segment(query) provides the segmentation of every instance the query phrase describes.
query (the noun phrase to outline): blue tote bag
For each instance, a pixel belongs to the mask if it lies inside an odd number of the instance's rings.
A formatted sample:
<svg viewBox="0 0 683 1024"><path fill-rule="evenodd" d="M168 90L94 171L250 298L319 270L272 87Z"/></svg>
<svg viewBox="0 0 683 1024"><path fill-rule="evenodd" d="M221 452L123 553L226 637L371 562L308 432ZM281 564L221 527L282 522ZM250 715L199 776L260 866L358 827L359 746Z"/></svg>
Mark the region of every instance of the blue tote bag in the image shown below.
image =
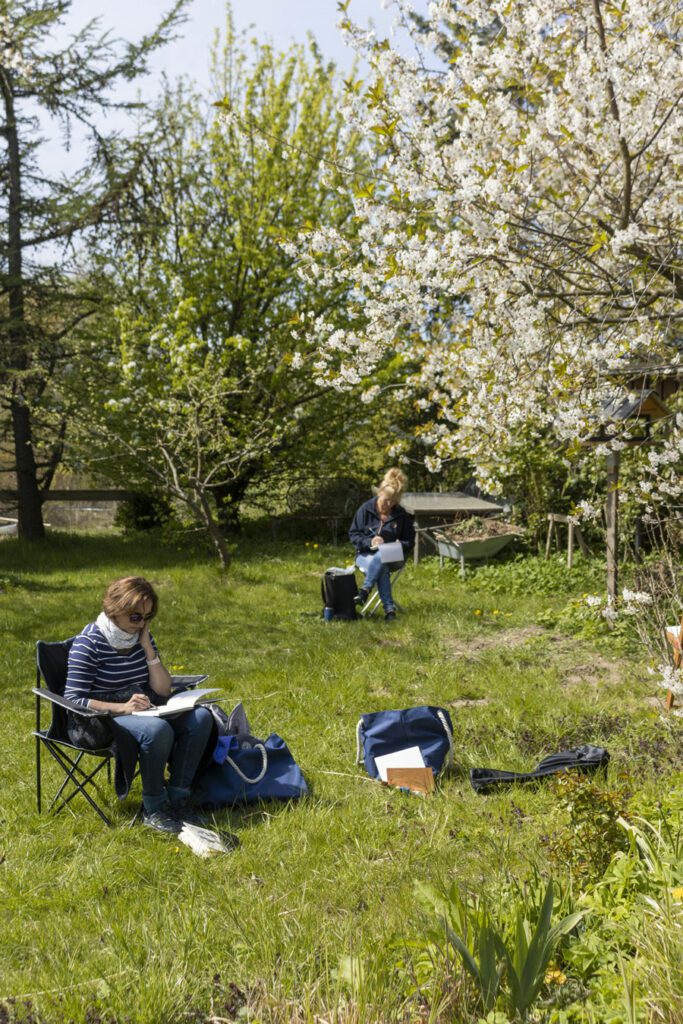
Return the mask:
<svg viewBox="0 0 683 1024"><path fill-rule="evenodd" d="M448 710L433 706L422 706L401 710L381 711L361 716L357 728L357 763L364 763L368 774L376 779L380 778L375 758L411 747L419 746L425 764L437 775L442 769L450 767L453 759L452 724Z"/></svg>
<svg viewBox="0 0 683 1024"><path fill-rule="evenodd" d="M214 809L271 800L287 801L300 798L309 792L302 773L283 739L273 732L264 742L249 736L226 735L219 739L212 763L198 774L193 785L193 802L201 806Z"/></svg>

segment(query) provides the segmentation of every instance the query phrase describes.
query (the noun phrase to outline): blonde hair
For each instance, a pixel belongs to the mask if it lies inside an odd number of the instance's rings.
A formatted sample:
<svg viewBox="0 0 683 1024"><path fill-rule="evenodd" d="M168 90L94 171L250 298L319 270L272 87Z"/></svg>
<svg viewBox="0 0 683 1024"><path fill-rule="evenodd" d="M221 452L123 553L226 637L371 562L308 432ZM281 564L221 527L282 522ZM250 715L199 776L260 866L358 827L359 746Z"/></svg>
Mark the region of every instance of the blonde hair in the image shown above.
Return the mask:
<svg viewBox="0 0 683 1024"><path fill-rule="evenodd" d="M151 616L156 615L158 608L158 597L153 587L144 577L132 576L116 580L109 584L105 592L102 603L102 609L107 617L111 619L133 612L145 600L151 601Z"/></svg>
<svg viewBox="0 0 683 1024"><path fill-rule="evenodd" d="M395 504L399 504L404 493L407 482L407 476L401 469L394 467L386 471L383 479L377 489L377 494L385 496Z"/></svg>

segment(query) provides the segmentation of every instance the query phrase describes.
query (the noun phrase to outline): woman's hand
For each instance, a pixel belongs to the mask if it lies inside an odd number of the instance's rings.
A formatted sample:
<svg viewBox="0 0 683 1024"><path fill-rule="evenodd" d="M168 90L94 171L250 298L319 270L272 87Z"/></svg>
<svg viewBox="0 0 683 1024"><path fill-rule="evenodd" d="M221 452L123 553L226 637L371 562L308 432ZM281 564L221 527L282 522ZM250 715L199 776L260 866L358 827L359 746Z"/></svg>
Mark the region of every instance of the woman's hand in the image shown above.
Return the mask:
<svg viewBox="0 0 683 1024"><path fill-rule="evenodd" d="M384 539L380 536L376 536L372 538L371 544L371 548L375 549L384 543Z"/></svg>
<svg viewBox="0 0 683 1024"><path fill-rule="evenodd" d="M142 693L137 693L132 695L128 701L124 704L119 705L120 710L119 714L131 714L136 711L141 711L149 709L152 706L148 696Z"/></svg>
<svg viewBox="0 0 683 1024"><path fill-rule="evenodd" d="M146 654L148 661L157 656L151 641L149 626L149 622L145 620L139 633L138 640Z"/></svg>

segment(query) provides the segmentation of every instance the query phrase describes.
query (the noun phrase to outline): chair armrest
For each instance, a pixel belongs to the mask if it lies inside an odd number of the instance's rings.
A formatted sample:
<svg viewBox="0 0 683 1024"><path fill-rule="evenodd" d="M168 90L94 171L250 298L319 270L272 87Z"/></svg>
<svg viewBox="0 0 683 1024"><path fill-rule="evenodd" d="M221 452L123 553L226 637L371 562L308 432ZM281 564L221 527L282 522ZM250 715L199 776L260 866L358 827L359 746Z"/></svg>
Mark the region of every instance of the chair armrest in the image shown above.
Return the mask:
<svg viewBox="0 0 683 1024"><path fill-rule="evenodd" d="M39 698L45 699L78 715L91 718L98 717L110 717L109 711L98 711L83 707L68 699L41 688L32 688L32 692Z"/></svg>
<svg viewBox="0 0 683 1024"><path fill-rule="evenodd" d="M194 688L208 679L208 674L201 674L197 675L172 675L171 680L172 690L175 692Z"/></svg>

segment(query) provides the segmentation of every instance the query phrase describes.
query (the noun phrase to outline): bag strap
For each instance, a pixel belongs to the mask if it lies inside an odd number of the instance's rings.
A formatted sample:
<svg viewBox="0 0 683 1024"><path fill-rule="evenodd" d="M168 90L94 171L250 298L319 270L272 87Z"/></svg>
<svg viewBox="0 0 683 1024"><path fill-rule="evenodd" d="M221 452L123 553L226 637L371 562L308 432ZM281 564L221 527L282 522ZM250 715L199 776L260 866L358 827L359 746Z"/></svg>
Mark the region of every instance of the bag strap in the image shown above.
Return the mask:
<svg viewBox="0 0 683 1024"><path fill-rule="evenodd" d="M453 764L453 738L445 714L441 709L437 709L437 715L443 727L447 737L449 748L446 767L450 769Z"/></svg>
<svg viewBox="0 0 683 1024"><path fill-rule="evenodd" d="M362 726L363 722L363 718L360 718L357 725L356 730L357 745L356 756L356 764L360 764L363 763L363 757L361 751L362 744L361 733Z"/></svg>
<svg viewBox="0 0 683 1024"><path fill-rule="evenodd" d="M268 766L267 751L263 743L257 743L250 749L257 749L261 751L263 762L260 773L254 778L250 778L244 774L236 763L230 756L226 756L226 760L241 779L248 784L254 785L262 780L266 773Z"/></svg>

